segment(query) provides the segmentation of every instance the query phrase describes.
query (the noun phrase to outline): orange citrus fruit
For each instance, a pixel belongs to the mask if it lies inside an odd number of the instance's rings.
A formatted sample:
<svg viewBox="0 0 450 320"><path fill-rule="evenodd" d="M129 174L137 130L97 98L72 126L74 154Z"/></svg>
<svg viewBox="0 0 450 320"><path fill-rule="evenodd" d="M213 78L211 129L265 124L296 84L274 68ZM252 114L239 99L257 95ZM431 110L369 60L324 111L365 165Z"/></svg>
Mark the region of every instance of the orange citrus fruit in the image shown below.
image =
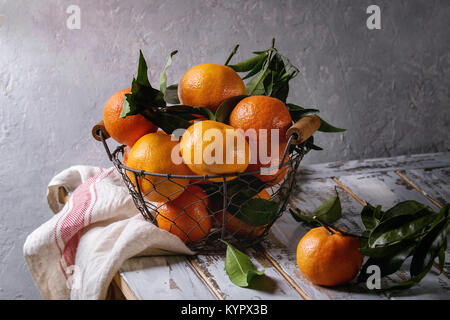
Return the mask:
<svg viewBox="0 0 450 320"><path fill-rule="evenodd" d="M227 66L215 64L201 64L191 68L183 74L179 82L178 89L178 94L181 104L193 106L201 106L206 107L215 112L221 103L226 99L234 96L246 94L246 88L244 82L234 70Z"/></svg>
<svg viewBox="0 0 450 320"><path fill-rule="evenodd" d="M176 235L184 242L196 242L201 240L207 236L212 226L212 219L207 210L208 202L208 197L201 187L193 185L189 185L184 193L174 200L166 203L159 207L156 219L159 227Z"/></svg>
<svg viewBox="0 0 450 320"><path fill-rule="evenodd" d="M245 171L249 163L250 156L250 152L248 144L243 135L230 126L216 121L207 120L197 122L189 127L182 136L180 143L182 157L187 166L197 175L213 175L235 173L240 173ZM213 178L210 180L219 182L224 180L221 178Z"/></svg>
<svg viewBox="0 0 450 320"><path fill-rule="evenodd" d="M241 129L247 133L251 129L255 130L255 137L248 136L250 140L255 138L258 139L258 148L261 143L265 143L268 147L268 151L271 144L271 130L275 129L279 129L279 142L283 142L286 141L286 132L292 124L292 118L285 104L280 100L272 97L264 96L250 96L240 101L233 110L230 115L229 120L230 125L237 129ZM267 137L266 141L260 141L264 138L261 134L260 129L267 133ZM255 143L256 141L249 141Z"/></svg>
<svg viewBox="0 0 450 320"><path fill-rule="evenodd" d="M334 233L330 233L325 227L318 227L310 230L300 241L297 248L297 262L300 270L313 284L328 286L334 286L350 282L358 273L362 265L363 257L359 251L360 243L356 238L344 235L337 230L333 230Z"/></svg>
<svg viewBox="0 0 450 320"><path fill-rule="evenodd" d="M266 229L267 225L257 226L252 226L236 217L227 211L226 216L226 224L225 226L226 230L238 238L255 238L261 235ZM259 194L253 198L258 198L268 200L272 200L269 194L266 190L262 190ZM223 214L220 210L216 212L216 217L222 224L223 218Z"/></svg>
<svg viewBox="0 0 450 320"><path fill-rule="evenodd" d="M279 144L279 147L275 155L272 158L272 154L271 150L268 150L268 157L270 158L270 162L262 164L258 152L257 159L257 163L250 163L246 171L249 172L261 170L259 171L262 172L254 175L257 177L267 185L265 186L272 186L279 183L283 180L286 175L288 171L288 166L286 165L278 169L277 168L281 163L284 152L287 145L286 141ZM285 163L289 161L289 154L286 155Z"/></svg>
<svg viewBox="0 0 450 320"><path fill-rule="evenodd" d="M125 94L131 93L131 89L125 89L117 92L109 98L104 107L103 114L103 121L107 131L112 138L121 144L132 146L138 139L146 134L157 131L157 126L156 126L140 114L126 117L121 119L120 115L122 111L123 103Z"/></svg>
<svg viewBox="0 0 450 320"><path fill-rule="evenodd" d="M133 146L129 152L127 162L127 167L141 171L142 170L147 172L177 175L193 175L187 166L180 161L179 163L173 161L173 155L179 155L178 142L172 140L171 136L164 133L157 132L145 135L138 140ZM162 202L175 199L183 193L185 186L189 183L189 179L173 178L146 175L138 179L141 192L149 201ZM133 172L127 171L128 176L137 189Z"/></svg>
<svg viewBox="0 0 450 320"><path fill-rule="evenodd" d="M127 166L128 156L131 149L131 147L130 146L126 146L124 149L123 154L123 163L126 167Z"/></svg>

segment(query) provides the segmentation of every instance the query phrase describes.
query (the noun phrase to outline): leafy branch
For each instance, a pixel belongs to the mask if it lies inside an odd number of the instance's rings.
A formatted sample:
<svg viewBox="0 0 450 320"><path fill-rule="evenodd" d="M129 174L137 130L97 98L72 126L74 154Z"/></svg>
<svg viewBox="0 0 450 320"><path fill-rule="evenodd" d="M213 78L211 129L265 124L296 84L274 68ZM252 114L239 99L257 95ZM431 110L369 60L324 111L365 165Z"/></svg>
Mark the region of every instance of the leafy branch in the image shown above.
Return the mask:
<svg viewBox="0 0 450 320"><path fill-rule="evenodd" d="M409 273L411 278L399 284L382 290L392 290L409 288L420 282L431 269L435 260L439 260L439 266L442 272L445 262L445 252L447 248L447 236L450 230L450 204L446 204L439 212L434 212L428 207L416 201L405 201L397 204L385 212L381 210L381 206L375 207L369 204L363 207L360 217L365 229L361 234L353 234L330 225L341 217L340 212L341 208L339 198L336 192L336 196L327 201L310 216L304 214L297 208L289 209L294 219L311 227L322 225L330 230L336 230L346 235L357 237L361 244L360 252L368 258L362 268L358 277L358 282L365 282L371 274L367 274L367 268L372 265L377 265L380 269L382 277L395 273L401 268L407 258L412 257Z"/></svg>
<svg viewBox="0 0 450 320"><path fill-rule="evenodd" d="M172 63L172 58L178 51L172 52L160 76L160 90L153 88L150 83L148 77L148 69L146 61L141 50L140 53L137 77L132 80L131 93L125 95L121 115L122 119L128 116L140 114L169 134L175 130L181 128L187 128L191 125L190 120L195 119L195 115L201 115L209 119L216 119L209 109L203 107L178 105L170 106L166 104L174 101L172 89L166 86L167 80L166 72Z"/></svg>

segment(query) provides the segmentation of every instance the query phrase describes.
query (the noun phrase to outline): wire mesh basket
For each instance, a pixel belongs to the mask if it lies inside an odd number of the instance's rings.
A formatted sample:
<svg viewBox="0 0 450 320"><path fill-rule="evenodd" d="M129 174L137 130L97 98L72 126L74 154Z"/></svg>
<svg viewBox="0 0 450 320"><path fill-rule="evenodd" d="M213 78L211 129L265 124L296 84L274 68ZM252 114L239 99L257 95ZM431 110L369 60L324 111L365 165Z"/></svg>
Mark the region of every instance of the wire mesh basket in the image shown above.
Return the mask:
<svg viewBox="0 0 450 320"><path fill-rule="evenodd" d="M286 209L291 191L295 185L297 169L306 152L305 141L318 129L318 121L316 116L309 116L301 119L288 130L287 135L288 142L285 148L281 162L275 169L275 173L263 176L259 170L233 174L211 175L175 175L135 170L124 165L123 161L125 146L121 145L111 152L106 140L110 137L101 121L91 131L96 140L101 141L110 160L121 175L137 208L146 220L175 234L192 250L199 253L216 253L223 252L226 247L221 239L241 249L255 245L266 237L271 227ZM246 218L246 211L252 204L252 199L265 199L277 204L270 222L250 224ZM166 194L157 187L163 184L172 184L177 185L176 192L182 195ZM150 193L156 193L164 201L156 202L148 200ZM197 217L196 213L199 208L208 212L207 216ZM167 214L170 207L172 215Z"/></svg>

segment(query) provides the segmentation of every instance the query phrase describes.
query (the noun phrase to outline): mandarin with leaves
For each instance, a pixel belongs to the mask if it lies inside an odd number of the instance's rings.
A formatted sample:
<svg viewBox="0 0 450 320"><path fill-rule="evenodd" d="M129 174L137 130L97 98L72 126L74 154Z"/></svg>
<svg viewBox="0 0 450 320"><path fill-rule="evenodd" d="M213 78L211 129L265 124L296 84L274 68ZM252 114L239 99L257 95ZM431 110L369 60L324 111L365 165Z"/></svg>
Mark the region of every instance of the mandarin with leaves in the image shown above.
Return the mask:
<svg viewBox="0 0 450 320"><path fill-rule="evenodd" d="M107 131L112 138L121 144L129 146L133 146L138 139L145 135L156 131L157 127L143 116L139 114L122 118L120 117L122 110L125 95L130 93L132 89L124 89L113 94L107 101L104 107L103 114L103 119L104 125Z"/></svg>

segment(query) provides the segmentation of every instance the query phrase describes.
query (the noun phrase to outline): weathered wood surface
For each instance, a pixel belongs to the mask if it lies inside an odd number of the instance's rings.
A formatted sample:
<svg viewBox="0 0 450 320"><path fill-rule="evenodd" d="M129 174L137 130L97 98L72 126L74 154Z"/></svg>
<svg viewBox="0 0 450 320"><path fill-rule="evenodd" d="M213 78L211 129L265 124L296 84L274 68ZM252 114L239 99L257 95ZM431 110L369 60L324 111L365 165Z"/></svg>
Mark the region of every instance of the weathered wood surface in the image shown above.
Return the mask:
<svg viewBox="0 0 450 320"><path fill-rule="evenodd" d="M265 269L265 275L255 282L251 288L240 288L230 282L225 272L223 255L201 255L189 258L180 256L135 258L129 260L120 271L121 278L133 292L138 299L450 299L450 281L448 277L449 264L443 269L447 274L442 274L435 268L424 278L420 284L408 290L386 294L378 294L370 291L362 284L352 284L335 288L326 288L313 285L301 274L296 265L296 247L300 239L308 229L296 222L287 211L272 227L268 238L259 246L246 252L258 268ZM375 205L380 204L386 209L403 200L416 200L425 204L436 210L450 199L449 179L450 175L450 153L441 153L401 157L305 166L300 168L301 176L292 194L291 203L308 214L333 195L336 189L340 197L344 216L337 225L348 230L361 231L363 227L359 217L364 201ZM407 279L408 262L402 270L382 280L384 285L401 282ZM450 261L449 249L446 260Z"/></svg>
<svg viewBox="0 0 450 320"><path fill-rule="evenodd" d="M192 299L197 300L214 299L215 297L197 274L191 267L186 258L182 256L159 256L157 257L142 257L130 259L124 263L120 270L120 275L132 290L137 299L171 300L169 299Z"/></svg>
<svg viewBox="0 0 450 320"><path fill-rule="evenodd" d="M402 156L387 158L382 158L361 160L357 160L342 162L334 162L330 163L301 166L300 171L301 175L300 180L308 180L316 178L326 178L336 176L351 175L400 170L427 169L448 167L450 159L450 152L444 153L423 154L408 156Z"/></svg>

